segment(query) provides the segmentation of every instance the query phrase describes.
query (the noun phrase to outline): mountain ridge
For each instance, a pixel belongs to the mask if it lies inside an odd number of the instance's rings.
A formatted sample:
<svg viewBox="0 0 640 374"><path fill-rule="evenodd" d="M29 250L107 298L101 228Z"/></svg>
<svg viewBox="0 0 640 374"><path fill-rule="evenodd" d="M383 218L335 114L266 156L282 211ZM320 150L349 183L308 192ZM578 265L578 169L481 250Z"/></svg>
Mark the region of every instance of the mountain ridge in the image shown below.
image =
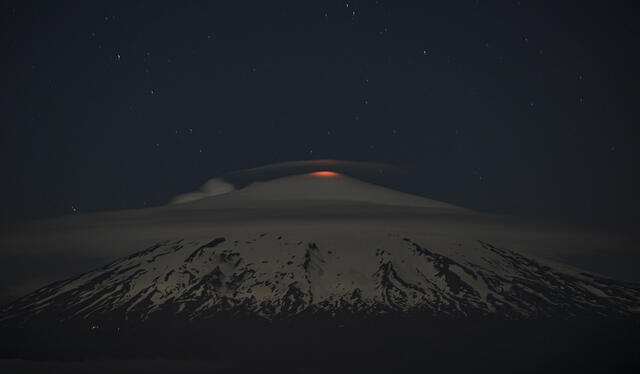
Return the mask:
<svg viewBox="0 0 640 374"><path fill-rule="evenodd" d="M323 172L317 172L284 177L264 182L255 182L241 189L231 191L210 196L204 196L200 198L177 204L171 205L172 208L203 207L214 207L218 204L222 204L230 202L237 204L256 201L347 201L388 205L454 209L466 211L466 209L450 204L407 193L402 192L378 185L362 181L343 174L331 172L333 174L317 174Z"/></svg>
<svg viewBox="0 0 640 374"><path fill-rule="evenodd" d="M163 242L76 277L44 287L3 308L0 322L37 320L44 315L65 315L64 319L99 320L103 318L144 321L158 312L168 312L180 319L191 320L213 316L217 313L235 311L270 319L307 312L373 314L420 312L433 316L495 316L508 319L521 318L597 316L602 317L630 317L640 312L640 286L616 281L575 269L554 267L506 249L498 248L482 241L443 249L424 245L410 238L390 233L377 249L352 243L342 247L317 241L288 241L284 234L261 233L245 238L218 236L203 242L179 240Z"/></svg>

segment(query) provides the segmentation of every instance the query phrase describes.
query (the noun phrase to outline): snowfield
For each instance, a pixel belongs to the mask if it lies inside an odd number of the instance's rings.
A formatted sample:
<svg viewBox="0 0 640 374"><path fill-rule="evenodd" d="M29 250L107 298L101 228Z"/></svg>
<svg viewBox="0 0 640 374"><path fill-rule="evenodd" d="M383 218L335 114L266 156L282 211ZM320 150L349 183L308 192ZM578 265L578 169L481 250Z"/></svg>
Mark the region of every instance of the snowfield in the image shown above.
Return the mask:
<svg viewBox="0 0 640 374"><path fill-rule="evenodd" d="M630 316L638 313L640 294L639 286L617 281L494 245L484 240L481 231L465 230L464 224L472 213L462 208L368 184L345 176L322 177L300 175L252 185L244 189L172 205L156 210L156 215L170 218L173 214L181 224L166 233L172 237L100 268L44 287L17 300L2 309L1 322L28 321L53 314L65 320L80 319L98 321L102 318L143 321L160 312L186 320L211 317L221 312L242 312L268 319L304 313L343 313L380 315L391 312L422 312L432 316L494 316L511 319L563 316ZM207 228L189 222L211 222L211 215L220 223Z"/></svg>

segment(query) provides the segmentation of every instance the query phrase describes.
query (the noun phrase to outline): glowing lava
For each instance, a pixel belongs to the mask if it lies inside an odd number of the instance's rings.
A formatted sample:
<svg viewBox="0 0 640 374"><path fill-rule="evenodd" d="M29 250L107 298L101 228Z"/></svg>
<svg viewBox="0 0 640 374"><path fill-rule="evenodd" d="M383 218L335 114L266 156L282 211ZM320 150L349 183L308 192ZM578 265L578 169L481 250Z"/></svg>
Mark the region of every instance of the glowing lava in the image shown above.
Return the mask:
<svg viewBox="0 0 640 374"><path fill-rule="evenodd" d="M318 171L310 173L309 174L309 175L317 177L337 177L341 176L341 174L331 171Z"/></svg>

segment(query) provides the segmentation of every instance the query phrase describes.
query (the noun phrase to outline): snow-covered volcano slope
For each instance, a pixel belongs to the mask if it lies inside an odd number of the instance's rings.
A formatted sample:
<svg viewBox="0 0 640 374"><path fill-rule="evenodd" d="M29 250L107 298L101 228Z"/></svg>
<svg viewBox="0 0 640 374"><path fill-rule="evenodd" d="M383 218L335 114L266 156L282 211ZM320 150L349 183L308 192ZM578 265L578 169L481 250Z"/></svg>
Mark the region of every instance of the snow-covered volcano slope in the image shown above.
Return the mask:
<svg viewBox="0 0 640 374"><path fill-rule="evenodd" d="M99 269L40 289L3 308L1 317L3 321L28 320L58 316L64 320L86 319L98 322L101 318L143 320L166 313L188 320L213 316L220 311L235 311L267 318L304 313L330 313L378 314L392 312L421 312L435 316L493 315L508 318L556 316L630 316L640 312L640 287L526 256L482 240L476 232L463 230L466 210L457 207L375 186L344 176L322 177L301 175L253 185L245 189L165 208L157 212L167 218L190 217L169 238ZM438 220L461 221L461 230L442 230ZM198 216L205 222L217 222L209 227L198 226Z"/></svg>
<svg viewBox="0 0 640 374"><path fill-rule="evenodd" d="M252 313L267 318L304 312L354 313L423 312L435 316L497 315L508 318L559 316L630 316L640 311L640 288L563 267L553 267L487 243L467 240L447 244L427 238L409 238L396 233L375 233L367 231L353 237L346 232L316 241L312 233L305 237L283 233L266 233L241 237L220 235L204 242L179 239L158 244L99 269L43 288L18 300L3 311L3 319L30 319L53 314L68 319L81 318L99 322L102 317L145 320L161 310L186 319L214 316L217 312L230 310Z"/></svg>
<svg viewBox="0 0 640 374"><path fill-rule="evenodd" d="M479 240L524 254L582 266L615 278L625 275L611 270L607 263L626 261L630 257L622 255L635 247L635 241L623 235L562 227L550 223L477 212L370 184L345 176L325 177L305 174L256 183L235 191L226 184L216 190L218 195L195 194L198 200L150 208L74 215L0 228L0 303L6 303L47 284L103 265L161 242L182 239L202 242L218 236L245 238L267 232L299 237L305 242L326 240L342 233L349 233L349 240L356 241L364 235L384 235L392 233L411 238L441 239L441 243L455 245L462 239ZM609 261L597 262L590 259L604 253Z"/></svg>

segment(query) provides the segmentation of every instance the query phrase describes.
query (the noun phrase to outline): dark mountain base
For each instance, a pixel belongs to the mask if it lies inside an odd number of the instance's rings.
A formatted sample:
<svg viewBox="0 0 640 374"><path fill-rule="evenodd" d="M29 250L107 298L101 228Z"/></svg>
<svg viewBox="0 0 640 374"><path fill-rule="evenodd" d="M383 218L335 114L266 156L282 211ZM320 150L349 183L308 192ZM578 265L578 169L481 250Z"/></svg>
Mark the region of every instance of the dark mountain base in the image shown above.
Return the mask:
<svg viewBox="0 0 640 374"><path fill-rule="evenodd" d="M1 332L1 358L18 358L32 360L58 360L62 361L161 358L176 360L205 360L227 368L221 372L278 372L353 371L359 369L397 372L411 369L417 372L530 373L613 373L640 373L640 325L637 320L614 321L594 320L561 320L509 321L485 319L427 319L415 316L387 316L363 319L347 318L340 320L306 316L268 323L256 319L218 318L196 323L157 320L131 326L121 323L105 322L93 329L87 324L70 323L53 328L42 325L26 328L4 327Z"/></svg>

